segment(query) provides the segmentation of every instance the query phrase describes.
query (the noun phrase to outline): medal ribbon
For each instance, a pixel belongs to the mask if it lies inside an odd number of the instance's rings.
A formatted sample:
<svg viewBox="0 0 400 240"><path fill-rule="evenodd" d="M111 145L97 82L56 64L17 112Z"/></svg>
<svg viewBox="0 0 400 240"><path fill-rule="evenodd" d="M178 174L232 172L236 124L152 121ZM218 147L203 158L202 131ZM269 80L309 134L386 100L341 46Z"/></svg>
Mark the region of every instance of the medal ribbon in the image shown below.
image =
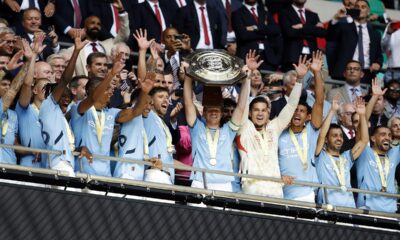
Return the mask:
<svg viewBox="0 0 400 240"><path fill-rule="evenodd" d="M327 154L330 159L337 177L338 177L339 182L340 186L345 186L345 172L344 168L345 162L346 161L340 154L339 159L339 168L336 163L336 162L332 156L328 153Z"/></svg>
<svg viewBox="0 0 400 240"><path fill-rule="evenodd" d="M39 108L33 103L32 102L32 107L37 114L39 114Z"/></svg>
<svg viewBox="0 0 400 240"><path fill-rule="evenodd" d="M385 156L384 161L384 168L386 169L383 169L381 160L377 153L374 151L375 160L377 165L381 181L382 188L388 189L387 188L387 179L386 179L389 172L389 164L390 164L389 160L387 156Z"/></svg>
<svg viewBox="0 0 400 240"><path fill-rule="evenodd" d="M71 151L74 151L75 147L75 141L73 132L71 130L69 125L67 121L64 116L63 120L64 118L65 129L66 127L67 136Z"/></svg>
<svg viewBox="0 0 400 240"><path fill-rule="evenodd" d="M145 131L146 130L142 130L142 133L144 145L144 159L148 159L149 157L149 151L148 142L147 135Z"/></svg>
<svg viewBox="0 0 400 240"><path fill-rule="evenodd" d="M159 117L157 116L160 123L161 123L161 127L163 128L166 138L167 148L168 152L170 152L170 153L174 151L174 148L172 144L172 137L170 132L164 121Z"/></svg>
<svg viewBox="0 0 400 240"><path fill-rule="evenodd" d="M307 133L305 127L304 130L302 132L302 139L303 151L301 151L301 149L296 137L294 133L290 128L289 131L289 132L291 140L295 147L298 155L299 156L305 171L308 167L308 163L307 159L308 155L308 148Z"/></svg>
<svg viewBox="0 0 400 240"><path fill-rule="evenodd" d="M95 120L96 132L98 142L101 146L102 137L105 124L105 114L103 110L101 112L99 117L94 106L92 106L91 109L91 111Z"/></svg>
<svg viewBox="0 0 400 240"><path fill-rule="evenodd" d="M217 149L220 132L220 129L217 129L214 135L214 138L212 138L210 131L210 130L207 126L206 129L206 135L207 141L209 148L210 155L211 159L215 159L216 160L217 153Z"/></svg>

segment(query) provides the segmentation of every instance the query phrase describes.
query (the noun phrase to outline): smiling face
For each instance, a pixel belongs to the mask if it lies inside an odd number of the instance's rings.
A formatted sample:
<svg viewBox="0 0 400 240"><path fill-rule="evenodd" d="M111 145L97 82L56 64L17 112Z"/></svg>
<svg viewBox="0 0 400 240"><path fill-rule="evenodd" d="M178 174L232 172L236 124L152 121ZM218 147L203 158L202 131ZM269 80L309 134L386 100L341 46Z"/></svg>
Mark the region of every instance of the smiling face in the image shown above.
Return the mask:
<svg viewBox="0 0 400 240"><path fill-rule="evenodd" d="M0 40L1 38L2 42L5 42L4 45L0 46L0 54L8 55L12 55L14 50L14 47L16 42L15 38L15 34L11 33L5 33L0 35Z"/></svg>
<svg viewBox="0 0 400 240"><path fill-rule="evenodd" d="M259 103L255 103L250 110L249 115L250 119L253 123L256 129L259 128L265 127L268 121L270 113L270 109L267 104L268 103L262 102L257 102Z"/></svg>
<svg viewBox="0 0 400 240"><path fill-rule="evenodd" d="M343 145L343 133L342 129L338 126L336 127L330 127L330 128L327 134L325 142L327 144L328 148L333 150L334 151L340 151Z"/></svg>
<svg viewBox="0 0 400 240"><path fill-rule="evenodd" d="M217 126L219 126L222 116L222 109L221 107L213 106L205 106L204 108L203 115L206 120L208 126L212 127Z"/></svg>
<svg viewBox="0 0 400 240"><path fill-rule="evenodd" d="M392 140L392 134L389 128L385 127L379 127L379 128L375 130L373 135L371 136L371 140L373 143L374 148L375 148L384 153L386 153L390 148L390 143Z"/></svg>
<svg viewBox="0 0 400 240"><path fill-rule="evenodd" d="M156 113L160 116L165 116L166 113L168 108L169 102L169 95L167 91L158 91L160 92L156 92L152 97L153 108Z"/></svg>
<svg viewBox="0 0 400 240"><path fill-rule="evenodd" d="M38 10L34 9L30 9L30 10L25 11L23 15L22 24L23 27L26 32L32 34L40 30L41 22L41 14Z"/></svg>
<svg viewBox="0 0 400 240"><path fill-rule="evenodd" d="M400 140L400 118L394 118L391 122L390 129L392 133L392 137L395 139L396 139Z"/></svg>

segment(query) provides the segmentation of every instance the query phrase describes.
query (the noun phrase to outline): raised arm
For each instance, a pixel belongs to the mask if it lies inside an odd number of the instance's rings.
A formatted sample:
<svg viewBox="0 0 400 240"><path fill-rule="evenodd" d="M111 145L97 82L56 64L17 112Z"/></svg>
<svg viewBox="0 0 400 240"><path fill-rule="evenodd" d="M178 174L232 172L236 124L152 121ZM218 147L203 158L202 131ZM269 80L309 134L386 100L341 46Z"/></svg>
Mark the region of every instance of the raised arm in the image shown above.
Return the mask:
<svg viewBox="0 0 400 240"><path fill-rule="evenodd" d="M124 67L126 65L122 62L121 57L122 59L122 54L120 53L119 52L114 61L113 66L111 70L101 82L93 91L94 92L87 93L90 95L82 101L79 105L78 108L78 112L79 114L83 114L89 109L96 103L97 99L101 99L104 94L110 86L113 79Z"/></svg>
<svg viewBox="0 0 400 240"><path fill-rule="evenodd" d="M385 92L386 94L387 89L382 90L380 84L379 80L375 78L376 79L372 79L372 96L367 105L366 110L365 116L367 121L368 121L371 115L375 104L379 98L380 96L384 96Z"/></svg>
<svg viewBox="0 0 400 240"><path fill-rule="evenodd" d="M121 111L117 120L116 121L120 123L122 123L127 122L136 117L142 114L148 97L148 93L150 92L154 85L155 79L155 74L148 74L144 80L139 80L140 82L141 90L138 101L136 103L134 107L132 108L125 109Z"/></svg>
<svg viewBox="0 0 400 240"><path fill-rule="evenodd" d="M313 56L312 61L310 68L314 75L315 81L315 102L312 108L311 122L314 127L316 128L320 128L322 124L323 118L323 114L324 92L324 84L321 69L322 69L323 61L323 55L321 51L316 51L318 52L313 52Z"/></svg>
<svg viewBox="0 0 400 240"><path fill-rule="evenodd" d="M146 53L150 46L154 41L154 39L152 39L148 41L147 38L147 31L146 29L142 30L143 29L136 30L136 33L133 34L133 36L136 40L138 44L139 48L138 67L137 74L138 79L144 79L146 76L146 70L147 72L146 65Z"/></svg>
<svg viewBox="0 0 400 240"><path fill-rule="evenodd" d="M328 132L329 128L333 118L338 110L340 106L339 104L340 100L340 95L338 94L336 94L333 99L332 102L330 110L327 116L323 122L322 127L321 127L317 142L317 146L316 148L315 155L318 156L322 150L325 142L326 136Z"/></svg>
<svg viewBox="0 0 400 240"><path fill-rule="evenodd" d="M120 22L120 26L121 26L116 36L113 40L114 45L115 44L121 42L125 42L128 40L130 32L129 25L129 20L128 13L126 12L122 3L121 0L114 0L113 6L116 8L119 13L118 16Z"/></svg>
<svg viewBox="0 0 400 240"><path fill-rule="evenodd" d="M193 91L192 86L193 82L191 77L187 75L185 75L184 82L184 90L183 88L184 94L184 107L185 111L186 119L187 122L189 127L193 127L197 117L196 109L193 100ZM182 62L182 66L184 67L185 71L189 65L187 62Z"/></svg>
<svg viewBox="0 0 400 240"><path fill-rule="evenodd" d="M4 94L2 98L3 104L3 112L8 110L14 99L16 95L22 86L23 80L28 70L30 63L30 61L25 62L25 64L21 63L17 63L19 59L23 56L23 50L21 50L14 55L7 66L6 67L7 70L15 69L19 67L23 64L22 68L20 69L18 73L14 78L11 83L9 90Z"/></svg>
<svg viewBox="0 0 400 240"><path fill-rule="evenodd" d="M81 40L82 30L78 30L80 31L76 31L76 33L74 41L74 47L72 55L69 62L62 75L60 81L57 85L53 91L52 95L55 101L58 102L61 98L64 91L67 87L72 78L74 72L77 59L79 53L84 47L88 42L86 39L83 43Z"/></svg>
<svg viewBox="0 0 400 240"><path fill-rule="evenodd" d="M247 77L243 80L237 106L236 107L232 115L231 122L237 126L239 126L242 124L242 120L243 114L245 110L250 92L250 79L251 73L259 68L259 67L263 62L263 60L258 61L259 57L260 56L256 56L256 51L254 50L250 50L248 54L246 54L246 65L249 70L249 72L247 72Z"/></svg>
<svg viewBox="0 0 400 240"><path fill-rule="evenodd" d="M360 116L360 120L358 132L360 132L360 140L358 140L352 149L352 153L353 159L354 160L358 159L365 147L368 143L369 141L369 137L367 120L365 116L366 112L365 101L361 98L363 97L358 97L356 101L356 111L359 115Z"/></svg>
<svg viewBox="0 0 400 240"><path fill-rule="evenodd" d="M43 45L43 41L45 37L45 33L39 32L41 33L35 34L33 45L31 49L28 42L24 39L22 39L22 42L24 51L24 55L25 57L30 63L27 73L24 79L23 84L21 88L19 98L19 102L20 106L25 108L30 104L32 93L32 86L34 81L33 80L35 63L37 55L42 52L46 45Z"/></svg>

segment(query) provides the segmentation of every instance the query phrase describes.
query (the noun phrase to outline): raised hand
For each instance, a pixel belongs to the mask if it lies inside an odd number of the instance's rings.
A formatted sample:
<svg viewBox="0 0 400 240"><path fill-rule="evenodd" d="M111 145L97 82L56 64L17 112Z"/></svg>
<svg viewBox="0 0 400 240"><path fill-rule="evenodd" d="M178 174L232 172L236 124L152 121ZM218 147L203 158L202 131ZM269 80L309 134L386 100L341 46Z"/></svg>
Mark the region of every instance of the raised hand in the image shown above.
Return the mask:
<svg viewBox="0 0 400 240"><path fill-rule="evenodd" d="M323 64L323 56L322 51L318 50L319 51L313 52L312 57L312 61L310 67L310 68L313 72L317 72L321 71Z"/></svg>
<svg viewBox="0 0 400 240"><path fill-rule="evenodd" d="M360 115L365 115L366 111L365 100L361 97L357 97L356 101L355 102L356 112Z"/></svg>
<svg viewBox="0 0 400 240"><path fill-rule="evenodd" d="M74 42L75 50L78 51L79 51L85 47L89 42L90 41L86 40L82 42L82 38L83 30L79 29L81 30L77 30L75 35Z"/></svg>
<svg viewBox="0 0 400 240"><path fill-rule="evenodd" d="M386 87L383 91L381 88L380 82L377 78L373 78L375 79L372 79L372 94L376 96L382 96L386 93L387 89Z"/></svg>
<svg viewBox="0 0 400 240"><path fill-rule="evenodd" d="M140 50L147 50L150 46L155 40L153 40L155 39L147 40L147 31L145 28L144 31L140 28L141 29L136 30L136 35L134 32L133 36L136 40L138 44Z"/></svg>
<svg viewBox="0 0 400 240"><path fill-rule="evenodd" d="M331 105L331 111L336 112L339 110L340 106L340 94L338 93L333 97Z"/></svg>
<svg viewBox="0 0 400 240"><path fill-rule="evenodd" d="M151 55L153 59L154 60L158 60L159 56L159 49L158 44L154 41L153 41L150 46L150 49Z"/></svg>
<svg viewBox="0 0 400 240"><path fill-rule="evenodd" d="M294 68L297 73L299 79L305 78L304 77L308 71L310 66L310 61L311 60L307 61L307 57L303 55L302 54L299 58L298 64L293 64Z"/></svg>
<svg viewBox="0 0 400 240"><path fill-rule="evenodd" d="M92 154L89 149L85 146L82 146L80 149L80 153L78 157L80 160L82 157L86 157L86 159L87 159L89 163L93 163L93 158Z"/></svg>
<svg viewBox="0 0 400 240"><path fill-rule="evenodd" d="M252 71L257 70L259 67L264 61L262 60L258 60L260 56L258 55L256 55L256 51L254 50L249 50L249 51L246 55L246 64L249 70Z"/></svg>
<svg viewBox="0 0 400 240"><path fill-rule="evenodd" d="M23 62L18 62L22 57L24 54L23 50L20 50L14 55L6 66L6 70L10 71L18 68L24 64Z"/></svg>
<svg viewBox="0 0 400 240"><path fill-rule="evenodd" d="M43 42L46 36L45 33L42 32L37 35L36 34L33 42L32 51L37 54L39 54L45 49L46 45L43 45Z"/></svg>
<svg viewBox="0 0 400 240"><path fill-rule="evenodd" d="M123 55L123 53L118 53L113 62L113 66L111 71L114 75L118 74L122 71L125 66L125 64L122 59Z"/></svg>
<svg viewBox="0 0 400 240"><path fill-rule="evenodd" d="M156 74L153 72L148 72L144 80L138 79L142 91L147 94L150 92L153 87L155 82L156 82L155 77L156 79Z"/></svg>
<svg viewBox="0 0 400 240"><path fill-rule="evenodd" d="M44 12L46 17L51 17L53 16L55 11L55 7L54 3L53 3L49 1L45 7Z"/></svg>

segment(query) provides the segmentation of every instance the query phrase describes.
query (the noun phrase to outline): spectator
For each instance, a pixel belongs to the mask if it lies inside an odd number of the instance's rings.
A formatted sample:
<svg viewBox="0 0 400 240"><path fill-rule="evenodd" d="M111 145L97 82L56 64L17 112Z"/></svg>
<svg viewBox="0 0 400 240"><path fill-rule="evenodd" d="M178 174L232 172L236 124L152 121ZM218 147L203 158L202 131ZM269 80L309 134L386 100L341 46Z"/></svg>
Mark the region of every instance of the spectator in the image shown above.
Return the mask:
<svg viewBox="0 0 400 240"><path fill-rule="evenodd" d="M73 94L72 104L75 104L85 99L87 95L86 90L86 85L89 80L87 76L79 75L81 76L77 76L73 77L69 86L71 90L72 96Z"/></svg>
<svg viewBox="0 0 400 240"><path fill-rule="evenodd" d="M392 139L391 146L394 147L398 146L400 143L400 117L392 117L388 122L388 127L390 128L392 135Z"/></svg>
<svg viewBox="0 0 400 240"><path fill-rule="evenodd" d="M383 59L381 47L381 38L379 34L368 22L368 17L370 12L369 5L367 0L357 0L355 8L360 10L360 15L350 23L346 22L339 22L335 30L335 34L329 35L334 39L327 39L335 44L335 48L329 62L334 64L328 68L332 78L337 79L343 79L343 73L346 69L347 63L351 60L359 61L364 74L362 78L362 83L370 83L372 79L381 68Z"/></svg>
<svg viewBox="0 0 400 240"><path fill-rule="evenodd" d="M343 86L338 88L334 88L329 91L327 95L327 99L330 103L336 94L340 94L340 103L350 103L354 102L357 97L366 95L368 93L363 89L362 89L360 84L364 74L361 65L358 61L352 60L347 63L344 73L343 74L346 82Z"/></svg>
<svg viewBox="0 0 400 240"><path fill-rule="evenodd" d="M386 117L390 119L391 118L395 116L400 116L400 82L397 80L392 80L386 83L386 85L387 91L385 95L385 113Z"/></svg>
<svg viewBox="0 0 400 240"><path fill-rule="evenodd" d="M10 57L6 55L0 55L0 70L4 69L6 67L10 60Z"/></svg>
<svg viewBox="0 0 400 240"><path fill-rule="evenodd" d="M59 82L64 71L66 66L65 61L63 56L59 54L53 54L46 58L47 63L49 63L51 67L54 74L55 80L57 82Z"/></svg>
<svg viewBox="0 0 400 240"><path fill-rule="evenodd" d="M306 0L293 0L292 6L282 10L279 15L279 23L281 27L284 40L284 47L285 45L283 56L283 70L286 71L293 69L293 64L296 63L301 55L307 55L309 58L313 52L317 50L317 37L325 37L326 31L319 19L318 14L304 8Z"/></svg>
<svg viewBox="0 0 400 240"><path fill-rule="evenodd" d="M87 58L86 72L87 72L89 78L93 77L104 78L108 72L107 57L104 53L98 52L92 52Z"/></svg>
<svg viewBox="0 0 400 240"><path fill-rule="evenodd" d="M272 120L273 119L279 115L283 108L287 103L288 97L289 97L294 86L298 78L302 79L305 76L298 76L296 71L294 70L290 70L292 71L289 71L283 75L283 80L284 96L281 97L271 103L271 109L270 120Z"/></svg>
<svg viewBox="0 0 400 240"><path fill-rule="evenodd" d="M346 103L340 106L338 113L337 111L338 117L338 123L341 127L344 133L344 139L343 137L344 142L342 147L342 151L346 151L353 148L353 147L355 143L356 129L353 123L352 116L353 116L355 112L355 108L353 104L351 103Z"/></svg>
<svg viewBox="0 0 400 240"><path fill-rule="evenodd" d="M55 79L53 70L52 69L51 65L46 62L42 61L38 61L40 62L36 62L34 72L34 79L42 79L44 78L49 80L50 82L55 83Z"/></svg>
<svg viewBox="0 0 400 240"><path fill-rule="evenodd" d="M224 47L224 43L222 41L223 37L222 28L222 22L221 17L217 9L206 3L206 0L193 0L193 2L188 2L188 5L184 8L182 8L182 26L178 31L187 34L190 38L191 42L191 46L195 49L219 49Z"/></svg>
<svg viewBox="0 0 400 240"><path fill-rule="evenodd" d="M266 70L276 70L281 61L281 46L277 45L282 42L280 36L280 29L273 19L271 13L265 11L263 6L258 4L256 0L245 0L244 5L232 14L232 24L236 34L238 46L237 49L237 56L244 59L249 50L257 50L260 55L262 60L265 60L261 66L261 69Z"/></svg>
<svg viewBox="0 0 400 240"><path fill-rule="evenodd" d="M16 42L15 33L11 28L6 27L2 27L1 29L0 27L0 41L5 44L0 44L0 54L3 55L7 55L11 57L14 53L15 47Z"/></svg>
<svg viewBox="0 0 400 240"><path fill-rule="evenodd" d="M382 47L383 49L386 53L388 57L388 65L387 70L385 74L385 82L396 79L400 79L400 32L396 26L400 22L393 22L395 23L388 24L388 25L383 35L382 43Z"/></svg>

